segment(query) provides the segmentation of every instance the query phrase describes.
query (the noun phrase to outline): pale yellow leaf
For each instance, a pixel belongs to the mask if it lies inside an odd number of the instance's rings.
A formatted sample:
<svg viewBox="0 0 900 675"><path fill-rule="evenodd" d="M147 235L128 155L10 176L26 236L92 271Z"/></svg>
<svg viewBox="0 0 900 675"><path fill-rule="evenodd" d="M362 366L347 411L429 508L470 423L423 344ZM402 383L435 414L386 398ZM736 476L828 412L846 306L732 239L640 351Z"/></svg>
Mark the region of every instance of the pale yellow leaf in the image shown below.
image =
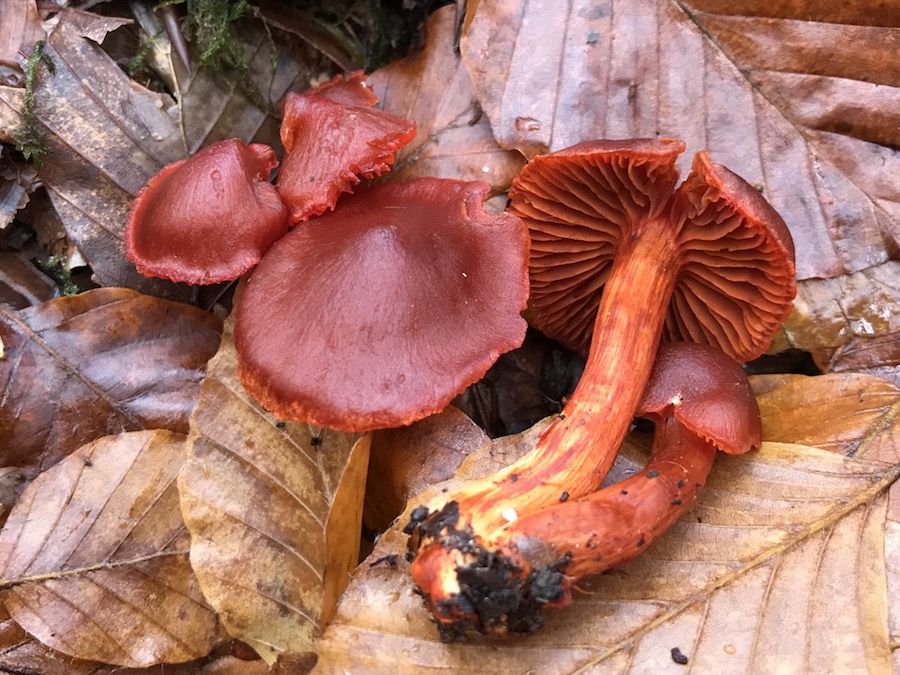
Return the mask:
<svg viewBox="0 0 900 675"><path fill-rule="evenodd" d="M237 379L232 319L227 322L221 348L210 364L191 423L189 460L178 482L182 507L191 535L191 562L208 601L216 608L228 632L251 645L270 665L284 652L312 652L358 559L360 528L370 437L337 432L291 423L282 426L244 391Z"/></svg>

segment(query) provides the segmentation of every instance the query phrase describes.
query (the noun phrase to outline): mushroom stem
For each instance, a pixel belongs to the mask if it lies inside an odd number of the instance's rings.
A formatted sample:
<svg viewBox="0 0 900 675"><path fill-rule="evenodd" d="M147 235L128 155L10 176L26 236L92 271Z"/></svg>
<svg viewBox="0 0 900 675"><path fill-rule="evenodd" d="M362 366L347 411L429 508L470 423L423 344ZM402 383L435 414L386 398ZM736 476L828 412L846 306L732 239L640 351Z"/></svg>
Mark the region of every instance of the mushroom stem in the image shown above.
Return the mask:
<svg viewBox="0 0 900 675"><path fill-rule="evenodd" d="M557 503L563 491L573 499L596 490L609 469L629 427L635 409L650 373L661 335L666 311L679 269L676 253L676 238L671 225L662 214L646 222L622 242L604 289L594 326L593 338L585 370L578 385L559 416L544 433L533 450L500 473L468 485L451 498L458 502L461 520L477 534L487 535L510 520Z"/></svg>
<svg viewBox="0 0 900 675"><path fill-rule="evenodd" d="M436 546L429 547L412 562L412 577L428 582L421 586L445 640L451 641L461 638L469 627L484 632L530 632L542 626L541 607L567 605L571 600L570 588L575 582L633 558L669 528L692 505L713 464L717 445L695 434L671 416L657 423L649 464L637 474L573 502L569 501L520 518L495 532L490 543L474 543L463 553ZM499 589L505 592L500 603Z"/></svg>

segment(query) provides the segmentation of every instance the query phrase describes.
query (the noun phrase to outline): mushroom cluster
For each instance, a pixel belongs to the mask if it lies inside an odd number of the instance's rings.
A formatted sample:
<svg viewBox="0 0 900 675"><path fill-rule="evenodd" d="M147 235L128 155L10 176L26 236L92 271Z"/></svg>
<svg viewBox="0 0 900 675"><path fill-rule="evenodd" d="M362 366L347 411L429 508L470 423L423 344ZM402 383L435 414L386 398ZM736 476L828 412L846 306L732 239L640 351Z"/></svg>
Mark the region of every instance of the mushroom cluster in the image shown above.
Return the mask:
<svg viewBox="0 0 900 675"><path fill-rule="evenodd" d="M568 597L565 585L546 581L603 569L608 562L622 559L603 526L591 527L597 511L621 511L622 501L598 490L636 413L660 414L659 391L650 376L661 340L698 343L711 346L737 365L762 354L790 310L795 293L793 244L786 224L756 189L700 151L689 176L678 188L677 156L685 150L682 141L639 139L627 141L594 141L533 159L512 183L509 211L525 220L531 234L531 307L534 323L546 333L587 354L586 370L557 420L547 428L532 451L510 466L416 511L410 528L415 556L412 571L446 637L454 638L469 626L485 632L532 630L541 623L534 609ZM677 446L682 469L694 464L691 474L677 478L686 488L662 514L654 498L626 514L616 530L633 543L630 552L649 541L649 522L671 523L675 505L687 504L708 469L698 458L712 450L688 448L683 426L727 452L743 452L759 440L724 439L676 414L673 423L660 419L652 464L670 461L667 448ZM697 378L710 383L715 377L702 371L713 359L682 348L687 388ZM600 560L578 555L574 546L585 529L596 534L595 545L607 551ZM656 377L667 379L675 369L666 350ZM536 567L529 559L531 549L558 557ZM702 393L702 406L724 407L711 391ZM653 467L634 480L649 481L665 471ZM680 410L682 394L675 391L668 406ZM627 508L637 503L631 488L628 492ZM498 609L498 592L511 604Z"/></svg>
<svg viewBox="0 0 900 675"><path fill-rule="evenodd" d="M522 344L526 325L520 315L528 298L528 232L517 215L486 213L481 206L489 190L488 184L429 178L385 184L359 185L389 170L397 151L415 136L415 123L374 108L377 100L358 71L303 93L286 95L280 136L286 151L275 186L267 180L278 164L273 148L232 139L217 142L188 159L165 166L137 196L126 223L125 254L141 273L195 285L234 280L255 267L237 303L235 331L239 378L247 391L279 418L355 432L406 424L444 408L454 396L482 377L499 355ZM355 193L335 208L343 192Z"/></svg>

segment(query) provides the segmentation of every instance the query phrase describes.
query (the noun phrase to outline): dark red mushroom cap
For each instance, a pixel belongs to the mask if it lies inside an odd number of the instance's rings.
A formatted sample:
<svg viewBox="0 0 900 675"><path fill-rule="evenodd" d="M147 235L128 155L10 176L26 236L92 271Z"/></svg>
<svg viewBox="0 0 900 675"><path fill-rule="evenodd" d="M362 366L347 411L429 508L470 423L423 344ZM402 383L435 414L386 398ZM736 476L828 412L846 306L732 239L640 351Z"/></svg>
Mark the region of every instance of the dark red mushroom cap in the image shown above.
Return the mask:
<svg viewBox="0 0 900 675"><path fill-rule="evenodd" d="M238 139L227 139L206 147L190 158L167 165L140 191L131 208L125 228L125 254L141 274L194 284L211 284L236 278L254 266L275 241L288 231L287 212L274 186L266 181L277 164L273 148L259 144L246 145Z"/></svg>
<svg viewBox="0 0 900 675"><path fill-rule="evenodd" d="M281 136L286 152L277 182L277 187L290 213L291 222L296 223L333 208L342 192L350 192L362 177L370 179L388 170L395 157L395 153L415 136L416 123L370 107L374 102L368 95L375 96L352 75L348 81L333 81L303 94L289 93L285 99Z"/></svg>
<svg viewBox="0 0 900 675"><path fill-rule="evenodd" d="M731 358L718 349L707 345L685 342L662 343L653 370L636 411L636 415L654 418L673 417L681 424L698 436L716 445L719 449L732 454L740 454L759 447L761 440L761 425L758 405L747 378L741 367Z"/></svg>
<svg viewBox="0 0 900 675"><path fill-rule="evenodd" d="M586 354L602 292L622 237L631 237L650 218L666 218L677 231L680 271L666 315L664 338L714 344L741 363L762 353L789 312L796 292L793 243L785 223L757 190L701 152L695 158L690 176L673 192L679 174L674 162L685 147L681 141L636 139L627 141L594 141L533 159L516 178L510 191L511 211L525 220L531 234L531 309L534 323L543 332Z"/></svg>
<svg viewBox="0 0 900 675"><path fill-rule="evenodd" d="M309 221L277 242L252 274L238 303L235 332L239 377L246 390L279 418L313 423L344 430L363 430L404 425L443 409L457 393L481 377L500 354L521 344L526 326L520 314L527 300L527 231L519 219L509 214L489 215L481 205L490 187L485 184L427 178L413 181L375 185L360 192L336 210Z"/></svg>

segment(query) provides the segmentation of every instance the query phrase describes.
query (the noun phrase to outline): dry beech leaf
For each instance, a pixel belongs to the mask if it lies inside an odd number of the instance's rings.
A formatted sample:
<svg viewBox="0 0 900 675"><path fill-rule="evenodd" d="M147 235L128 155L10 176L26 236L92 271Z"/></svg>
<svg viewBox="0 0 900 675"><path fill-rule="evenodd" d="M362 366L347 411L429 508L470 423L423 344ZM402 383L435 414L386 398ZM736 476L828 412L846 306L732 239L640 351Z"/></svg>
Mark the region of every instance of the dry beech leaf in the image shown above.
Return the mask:
<svg viewBox="0 0 900 675"><path fill-rule="evenodd" d="M889 672L891 659L887 620L884 531L887 501L881 493L900 475L900 466L867 457L896 432L900 393L895 387L886 400L879 378L857 380L857 396L844 395L845 376L823 377L838 401L829 413L840 414L865 442L852 442L852 457L807 446L768 440L760 451L741 456L720 455L698 503L672 530L632 562L586 581L572 607L546 613L545 629L531 636L501 641L484 639L444 646L411 583L404 555L407 538L394 527L384 535L367 562L359 567L320 646L319 673L414 672L440 668L445 672L523 672L536 669L543 673L598 672L681 672L670 655L677 646L699 672ZM485 455L496 448L511 456L533 445L534 429L519 438L501 439L469 456L462 468L484 461L484 471L497 461ZM766 410L766 429L786 428L811 413L785 406ZM646 458L646 444L628 440L616 465L619 475L633 470ZM410 502L409 509L440 494L437 485ZM373 562L397 554L396 568ZM816 379L797 380L819 386ZM772 396L779 386L770 381ZM816 440L827 442L824 432Z"/></svg>
<svg viewBox="0 0 900 675"><path fill-rule="evenodd" d="M367 479L365 507L363 521L369 530L381 533L403 511L408 500L429 486L453 477L460 464L468 454L491 441L486 433L459 409L450 406L441 412L404 427L374 431Z"/></svg>
<svg viewBox="0 0 900 675"><path fill-rule="evenodd" d="M221 348L210 364L191 423L188 463L179 480L182 508L191 536L191 561L207 600L215 607L229 633L252 646L271 665L283 652L312 652L358 559L363 499L371 436L313 429L308 425L289 423L282 426L244 391L237 379L231 319L227 322Z"/></svg>
<svg viewBox="0 0 900 675"><path fill-rule="evenodd" d="M859 369L860 348L900 372L900 328L889 318L900 316L897 255L900 239L900 73L894 64L900 33L896 9L876 2L763 3L714 0L618 0L600 3L578 0L565 5L505 0L470 4L460 46L478 97L502 148L518 148L529 156L595 138L676 137L689 145L680 165L685 173L694 152L708 147L713 157L761 189L789 225L796 245L798 279L803 280L794 314L786 325L788 343L815 352L818 364L833 370ZM821 326L817 320L822 314L830 319ZM889 336L872 345L874 337Z"/></svg>
<svg viewBox="0 0 900 675"><path fill-rule="evenodd" d="M5 358L0 361L0 438L0 466L21 468L24 481L54 464L81 445L106 434L129 430L165 428L185 433L207 362L218 347L221 324L215 317L190 306L143 295L126 289L96 289L76 296L61 298L18 312L0 307L0 338L5 348Z"/></svg>
<svg viewBox="0 0 900 675"><path fill-rule="evenodd" d="M208 653L219 638L215 613L203 600L188 560L189 538L180 513L175 480L185 461L184 435L158 429L107 436L82 447L34 480L20 497L0 535L0 596L16 623L51 648L77 658L134 667L196 659Z"/></svg>
<svg viewBox="0 0 900 675"><path fill-rule="evenodd" d="M389 175L389 179L409 179L425 176L484 181L490 184L494 193L505 191L515 175L524 164L524 158L518 153L501 149L493 137L490 125L476 100L469 75L453 45L456 27L455 7L447 6L436 11L427 22L424 46L420 52L382 68L368 76L367 82L379 97L381 107L388 112L416 121L418 126L416 138L402 149Z"/></svg>

